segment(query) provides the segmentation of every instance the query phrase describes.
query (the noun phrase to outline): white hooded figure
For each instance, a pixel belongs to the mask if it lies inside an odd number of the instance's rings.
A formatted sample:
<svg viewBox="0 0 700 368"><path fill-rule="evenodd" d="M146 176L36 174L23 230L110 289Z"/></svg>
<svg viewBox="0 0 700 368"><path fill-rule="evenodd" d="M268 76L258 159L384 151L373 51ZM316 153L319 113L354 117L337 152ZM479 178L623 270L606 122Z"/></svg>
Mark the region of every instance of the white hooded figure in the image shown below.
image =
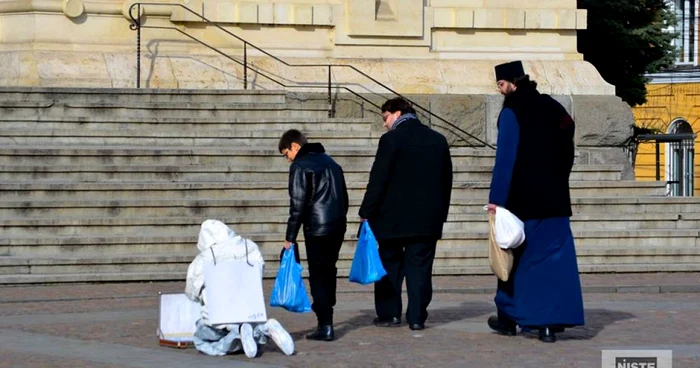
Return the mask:
<svg viewBox="0 0 700 368"><path fill-rule="evenodd" d="M217 220L207 220L202 223L197 246L200 252L191 263L188 268L185 292L188 298L201 304L202 318L198 321L194 339L197 350L208 355L225 355L243 350L247 357L252 358L257 356L258 344L265 344L269 336L287 356L294 353L294 343L288 332L273 318L264 323L249 323L212 326L209 322L208 317L206 295L204 291L205 286L204 267L207 262L212 262L228 260L244 260L255 266L264 267L264 261L257 245L252 241L239 236L235 232L222 222Z"/></svg>

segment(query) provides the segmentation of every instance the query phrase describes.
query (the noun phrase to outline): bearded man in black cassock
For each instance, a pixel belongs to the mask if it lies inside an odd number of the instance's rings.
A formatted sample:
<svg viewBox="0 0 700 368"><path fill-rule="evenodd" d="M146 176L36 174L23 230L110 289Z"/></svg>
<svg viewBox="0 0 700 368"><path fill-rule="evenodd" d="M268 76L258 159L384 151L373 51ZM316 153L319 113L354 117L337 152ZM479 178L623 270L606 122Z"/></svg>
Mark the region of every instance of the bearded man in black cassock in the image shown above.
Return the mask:
<svg viewBox="0 0 700 368"><path fill-rule="evenodd" d="M513 251L514 259L513 269L507 282L499 281L495 301L499 314L490 318L487 324L496 331L511 336L516 334L516 325L526 330L538 330L542 342L556 342L555 334L567 328L584 324L583 301L573 236L570 225L571 207L569 188L569 177L574 161L574 122L563 106L547 95L538 93L535 83L525 74L521 61L497 65L495 70L498 89L505 97L503 108L499 116L496 160L491 183L488 210L495 214L498 206L508 209L524 222L526 241Z"/></svg>

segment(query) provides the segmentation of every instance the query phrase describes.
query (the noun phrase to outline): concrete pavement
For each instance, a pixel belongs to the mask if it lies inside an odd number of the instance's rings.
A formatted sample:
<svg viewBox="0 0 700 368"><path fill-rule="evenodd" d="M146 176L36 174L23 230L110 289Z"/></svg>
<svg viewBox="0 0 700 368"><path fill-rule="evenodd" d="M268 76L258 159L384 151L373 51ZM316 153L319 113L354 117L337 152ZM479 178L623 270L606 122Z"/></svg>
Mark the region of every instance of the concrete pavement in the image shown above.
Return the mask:
<svg viewBox="0 0 700 368"><path fill-rule="evenodd" d="M491 293L495 279L491 277L439 277L434 280L435 291L426 330L414 332L406 327L386 329L372 327L373 310L372 288L348 283L345 279L339 280L338 304L335 317L337 341L329 343L305 341L302 336L316 324L312 314L292 314L277 308L268 308L268 315L278 319L294 336L297 346L297 354L288 358L272 346L264 347L260 358L249 359L242 355L210 357L199 354L193 349L179 350L157 346L157 291L180 291L185 283L143 283L0 287L0 367L269 367L274 366L309 367L599 367L602 349L669 349L673 351L674 367L700 367L700 273L676 274L602 275L582 275L587 325L560 334L556 344L542 344L535 336L522 333L515 337L504 337L491 332L484 321L495 311ZM271 284L266 281L268 295Z"/></svg>

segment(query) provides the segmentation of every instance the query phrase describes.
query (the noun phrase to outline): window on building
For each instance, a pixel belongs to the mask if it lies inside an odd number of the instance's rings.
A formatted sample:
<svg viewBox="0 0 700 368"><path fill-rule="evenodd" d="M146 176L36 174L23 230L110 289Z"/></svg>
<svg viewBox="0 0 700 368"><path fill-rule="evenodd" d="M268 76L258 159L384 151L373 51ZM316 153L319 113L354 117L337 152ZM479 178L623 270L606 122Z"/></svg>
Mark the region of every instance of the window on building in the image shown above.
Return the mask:
<svg viewBox="0 0 700 368"><path fill-rule="evenodd" d="M667 191L670 196L694 196L694 173L695 165L694 161L695 151L695 142L692 126L683 118L675 118L668 127L668 134L690 134L688 138L678 142L666 143L666 169Z"/></svg>
<svg viewBox="0 0 700 368"><path fill-rule="evenodd" d="M673 42L679 51L679 55L677 61L678 64L684 64L697 65L698 45L697 29L698 9L698 0L673 0L672 6L676 14L678 23L674 30L678 33L678 38Z"/></svg>

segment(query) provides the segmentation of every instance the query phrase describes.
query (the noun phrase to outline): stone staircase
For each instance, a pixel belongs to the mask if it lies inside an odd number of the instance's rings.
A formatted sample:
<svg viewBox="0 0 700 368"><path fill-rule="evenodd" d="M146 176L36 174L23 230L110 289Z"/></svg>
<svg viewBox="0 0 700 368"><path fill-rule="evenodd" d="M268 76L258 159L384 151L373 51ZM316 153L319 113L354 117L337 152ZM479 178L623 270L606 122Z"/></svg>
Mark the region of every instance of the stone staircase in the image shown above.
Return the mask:
<svg viewBox="0 0 700 368"><path fill-rule="evenodd" d="M347 275L354 251L357 213L380 136L379 120L348 118L328 119L325 105L288 103L284 91L221 91L36 89L0 88L0 233L0 283L182 280L195 253L199 225L207 218L218 218L259 244L267 261L266 276L274 276L286 226L288 165L276 149L279 136L288 128L299 128L321 143L344 168L350 196L349 227L338 265L341 275ZM571 184L574 212L573 223L581 272L700 271L700 200L693 198L668 198L663 183L622 181L622 168L614 165L575 165ZM482 208L486 201L495 151L481 148L453 148L452 153L455 173L452 205L443 240L439 243L434 272L438 274L490 274L487 259L487 218Z"/></svg>

